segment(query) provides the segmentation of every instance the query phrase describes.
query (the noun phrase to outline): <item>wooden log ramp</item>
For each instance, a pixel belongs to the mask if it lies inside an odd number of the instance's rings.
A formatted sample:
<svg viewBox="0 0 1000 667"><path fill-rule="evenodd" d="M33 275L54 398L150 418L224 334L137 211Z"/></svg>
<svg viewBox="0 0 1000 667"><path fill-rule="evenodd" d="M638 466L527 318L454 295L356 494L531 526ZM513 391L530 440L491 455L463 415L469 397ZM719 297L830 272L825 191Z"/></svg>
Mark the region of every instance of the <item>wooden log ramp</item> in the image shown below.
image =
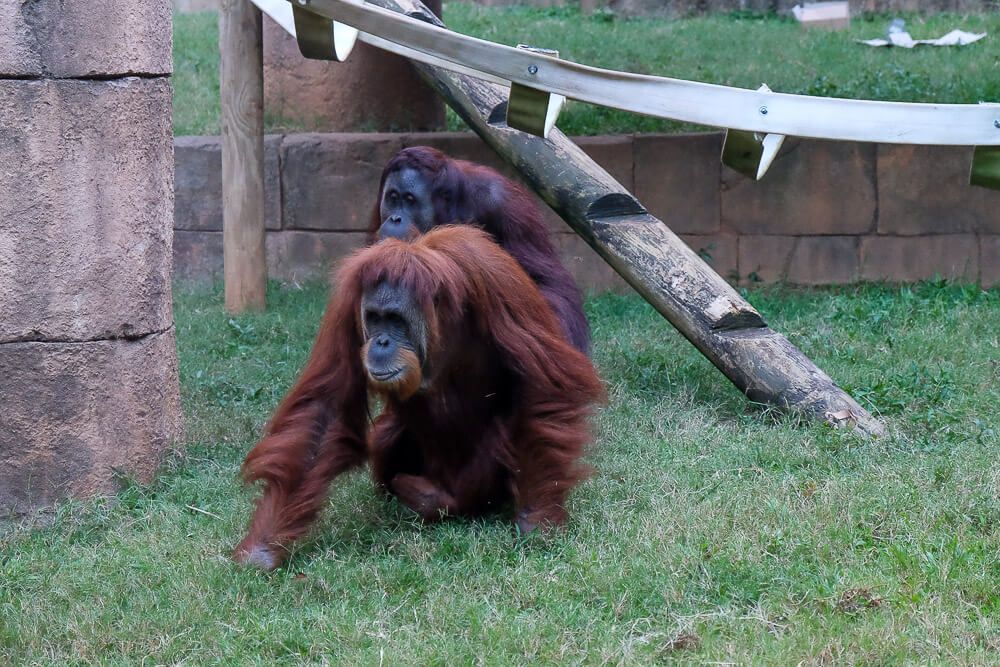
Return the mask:
<svg viewBox="0 0 1000 667"><path fill-rule="evenodd" d="M871 437L884 434L885 426L857 403L785 337L768 326L761 315L660 220L650 214L637 199L556 128L546 140L509 128L506 124L507 87L430 66L413 63L424 78L483 140L522 174L528 183L582 238L751 400L828 422L835 426L850 426ZM418 0L368 0L372 3L443 27L443 23Z"/></svg>

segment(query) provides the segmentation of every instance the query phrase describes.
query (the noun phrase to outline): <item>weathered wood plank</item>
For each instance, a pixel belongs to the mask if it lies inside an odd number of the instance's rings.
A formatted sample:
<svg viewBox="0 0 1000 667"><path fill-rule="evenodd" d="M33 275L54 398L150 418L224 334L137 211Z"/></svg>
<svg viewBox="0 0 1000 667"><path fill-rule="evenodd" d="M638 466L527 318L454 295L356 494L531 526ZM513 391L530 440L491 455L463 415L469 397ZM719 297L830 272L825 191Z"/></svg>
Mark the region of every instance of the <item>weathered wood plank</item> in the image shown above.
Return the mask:
<svg viewBox="0 0 1000 667"><path fill-rule="evenodd" d="M517 168L540 196L626 280L711 361L751 400L798 412L838 425L850 424L870 435L882 434L885 428L782 335L768 327L759 313L662 222L647 212L640 202L556 128L546 140L508 128L504 122L507 88L425 65L416 65L425 79L498 154ZM374 4L442 25L418 0L371 0Z"/></svg>
<svg viewBox="0 0 1000 667"><path fill-rule="evenodd" d="M267 271L265 257L264 186L262 15L249 0L224 0L220 13L220 83L222 122L223 241L224 251L225 307L231 314L265 308Z"/></svg>

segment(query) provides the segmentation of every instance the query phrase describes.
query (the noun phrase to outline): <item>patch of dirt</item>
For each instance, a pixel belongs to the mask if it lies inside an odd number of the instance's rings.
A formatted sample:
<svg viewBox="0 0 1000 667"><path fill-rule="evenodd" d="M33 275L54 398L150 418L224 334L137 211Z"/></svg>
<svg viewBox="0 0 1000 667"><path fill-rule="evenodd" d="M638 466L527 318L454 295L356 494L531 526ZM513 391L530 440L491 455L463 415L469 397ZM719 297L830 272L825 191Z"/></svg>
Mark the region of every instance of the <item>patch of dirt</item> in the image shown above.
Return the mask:
<svg viewBox="0 0 1000 667"><path fill-rule="evenodd" d="M692 632L682 632L666 641L661 649L662 653L684 650L697 650L701 645L701 640L699 636Z"/></svg>
<svg viewBox="0 0 1000 667"><path fill-rule="evenodd" d="M883 603L883 599L874 594L871 589L865 588L858 588L845 591L835 605L837 610L846 613L855 613L866 609L879 608Z"/></svg>

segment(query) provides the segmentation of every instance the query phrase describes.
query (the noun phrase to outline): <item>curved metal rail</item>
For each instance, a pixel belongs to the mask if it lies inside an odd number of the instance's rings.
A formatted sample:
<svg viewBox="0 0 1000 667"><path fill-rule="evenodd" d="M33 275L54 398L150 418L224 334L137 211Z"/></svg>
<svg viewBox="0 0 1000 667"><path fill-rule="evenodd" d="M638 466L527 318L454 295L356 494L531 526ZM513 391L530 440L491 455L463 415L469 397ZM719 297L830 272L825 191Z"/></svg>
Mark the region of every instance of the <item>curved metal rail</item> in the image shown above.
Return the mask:
<svg viewBox="0 0 1000 667"><path fill-rule="evenodd" d="M940 104L888 102L817 97L752 90L597 68L464 35L379 7L350 0L292 0L299 8L359 30L361 40L420 62L498 82L513 83L573 99L641 114L751 132L836 140L910 144L990 146L1000 145L1000 104ZM253 0L261 8L294 34L291 5L281 0Z"/></svg>

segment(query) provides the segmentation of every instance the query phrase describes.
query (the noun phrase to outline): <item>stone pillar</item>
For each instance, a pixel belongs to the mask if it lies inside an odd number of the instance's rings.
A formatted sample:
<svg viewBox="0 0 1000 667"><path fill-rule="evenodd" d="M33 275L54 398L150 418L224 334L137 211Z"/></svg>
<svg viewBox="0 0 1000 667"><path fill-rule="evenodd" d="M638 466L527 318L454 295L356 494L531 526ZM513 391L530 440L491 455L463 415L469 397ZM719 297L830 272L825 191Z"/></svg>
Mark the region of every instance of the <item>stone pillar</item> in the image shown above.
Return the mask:
<svg viewBox="0 0 1000 667"><path fill-rule="evenodd" d="M173 168L171 113L171 0L37 0L0 3L0 334L0 515L26 512L66 497L112 492L121 476L149 480L165 450L180 435L181 421L171 291Z"/></svg>
<svg viewBox="0 0 1000 667"><path fill-rule="evenodd" d="M264 86L265 114L269 126L282 125L293 130L328 131L420 131L441 129L444 124L444 106L442 101L418 76L407 60L359 42L346 62L341 63L306 59L301 56L296 41L271 19L264 16ZM440 15L440 0L432 0L426 5Z"/></svg>

